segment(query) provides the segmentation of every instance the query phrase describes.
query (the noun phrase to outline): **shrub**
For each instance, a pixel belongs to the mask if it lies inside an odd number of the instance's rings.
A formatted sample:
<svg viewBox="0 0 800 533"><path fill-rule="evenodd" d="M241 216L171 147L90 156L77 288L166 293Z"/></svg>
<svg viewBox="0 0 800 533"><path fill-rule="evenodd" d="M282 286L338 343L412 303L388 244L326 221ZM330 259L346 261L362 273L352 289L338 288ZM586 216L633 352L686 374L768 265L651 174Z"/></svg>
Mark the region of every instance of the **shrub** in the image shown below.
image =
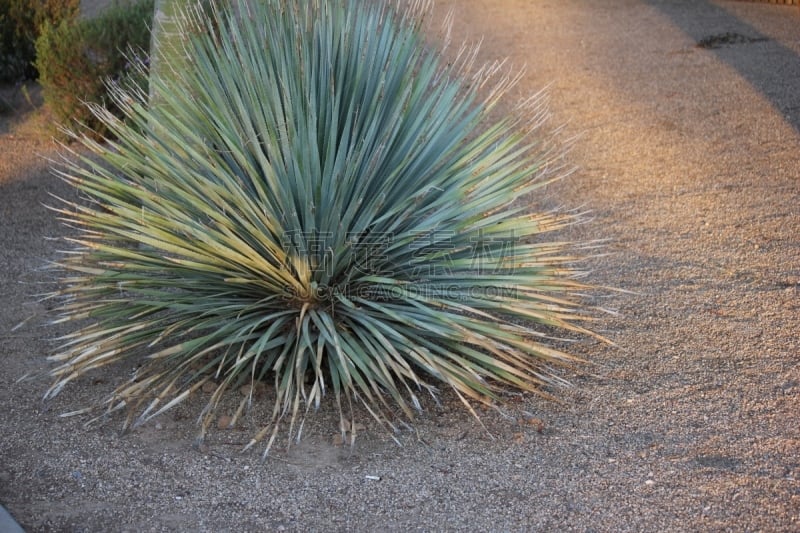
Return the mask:
<svg viewBox="0 0 800 533"><path fill-rule="evenodd" d="M531 213L524 199L544 184L553 160L537 127L542 117L524 113L493 123L485 122L507 83L483 98L476 92L484 77L467 77L468 57L447 65L423 39L420 8L402 8L372 0L266 0L239 4L239 15L213 10L213 20L193 20L207 28L187 40L189 63L171 78L151 81L161 104L148 108L146 95L113 91L128 123L95 106L94 113L118 140L103 144L80 138L96 154L64 170L62 176L94 201L89 206L68 204L60 212L83 233L60 264L65 272L60 321L90 319L91 324L68 336L53 360L59 363L48 398L84 372L120 361L144 362L130 381L120 386L102 403L108 411L128 409L127 428L158 415L212 381L216 387L201 417L204 433L224 392L271 381L272 419L247 447L268 436L267 452L280 431L299 437L303 413L331 394L343 418L352 400L363 402L376 419L393 427L396 408L410 421L421 407L420 392L436 394L438 384L452 388L465 403L498 401L508 387L533 393L562 382L552 367L576 360L546 343L550 327L588 333L578 325L581 289L561 244L547 242L543 235L570 222L569 216ZM232 423L257 399L252 393L241 402Z"/></svg>
<svg viewBox="0 0 800 533"><path fill-rule="evenodd" d="M98 134L105 133L104 123L93 115L85 103L93 103L108 107L114 114L120 114L120 110L108 96L108 84L144 83L147 78L145 72L132 81L131 76L136 70L132 68L132 56L141 55L149 48L150 34L154 5L153 0L142 0L135 2L115 3L92 19L65 20L57 25L46 22L36 43L36 66L39 71L45 101L51 110L57 122L65 124L75 121L83 123Z"/></svg>
<svg viewBox="0 0 800 533"><path fill-rule="evenodd" d="M25 78L34 79L37 74L34 64L35 56L35 42L39 35L41 26L46 23L54 24L76 19L79 11L80 0L0 0L0 82L5 83L18 81Z"/></svg>

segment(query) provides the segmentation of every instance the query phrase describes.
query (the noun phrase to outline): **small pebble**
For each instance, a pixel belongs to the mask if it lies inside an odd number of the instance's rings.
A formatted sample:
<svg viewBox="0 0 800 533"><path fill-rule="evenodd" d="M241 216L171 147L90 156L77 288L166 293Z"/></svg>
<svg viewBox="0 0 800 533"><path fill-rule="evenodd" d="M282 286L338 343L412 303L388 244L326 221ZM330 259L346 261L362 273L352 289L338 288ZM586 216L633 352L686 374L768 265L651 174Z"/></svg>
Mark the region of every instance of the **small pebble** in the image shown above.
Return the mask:
<svg viewBox="0 0 800 533"><path fill-rule="evenodd" d="M528 425L533 426L536 430L538 433L542 433L544 429L545 425L543 420L539 418L529 418L527 421Z"/></svg>
<svg viewBox="0 0 800 533"><path fill-rule="evenodd" d="M264 397L266 393L266 388L263 382L256 381L241 386L239 389L240 394L245 397L251 396L255 399L259 399Z"/></svg>

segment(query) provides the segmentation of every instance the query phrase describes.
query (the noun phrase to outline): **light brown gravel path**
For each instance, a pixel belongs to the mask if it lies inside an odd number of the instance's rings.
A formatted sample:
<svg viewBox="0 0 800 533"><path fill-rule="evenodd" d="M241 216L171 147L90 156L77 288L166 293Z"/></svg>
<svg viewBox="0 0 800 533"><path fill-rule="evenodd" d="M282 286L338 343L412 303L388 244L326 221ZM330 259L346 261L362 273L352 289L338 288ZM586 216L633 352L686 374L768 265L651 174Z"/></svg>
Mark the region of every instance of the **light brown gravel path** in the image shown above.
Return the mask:
<svg viewBox="0 0 800 533"><path fill-rule="evenodd" d="M37 147L3 136L0 182L0 298L0 347L5 365L0 380L0 501L30 531L267 531L271 530L656 531L797 531L800 527L800 73L800 17L794 7L724 1L630 0L440 0L436 16L455 6L455 38L484 38L483 59L508 56L528 72L512 96L522 98L549 83L554 123L566 123L565 136L579 135L570 157L581 169L568 180L548 189L548 201L590 209L594 218L567 236L585 239L611 238L610 255L592 260L593 281L635 292L602 302L621 313L602 325L619 345L618 349L585 342L574 348L598 364L572 379L578 387L565 393L564 406L527 398L514 414L530 413L543 420L544 430L485 414L493 440L449 398L420 421L420 434L401 433L399 448L370 424L353 450L331 445L335 416L321 411L304 443L263 464L256 455L236 453L253 428L211 433L207 448L193 450L194 418L202 399L131 435L119 436L116 423L86 430L79 421L56 416L113 385L122 375L83 380L49 405L39 403L45 382L15 384L18 375L42 366L47 337L57 332L28 325L11 332L24 317L45 311L25 297L45 275L33 270L54 253L44 237L61 232L41 206L48 190L68 193L37 164L18 157ZM740 42L713 49L696 48L698 39L728 33L742 35Z"/></svg>

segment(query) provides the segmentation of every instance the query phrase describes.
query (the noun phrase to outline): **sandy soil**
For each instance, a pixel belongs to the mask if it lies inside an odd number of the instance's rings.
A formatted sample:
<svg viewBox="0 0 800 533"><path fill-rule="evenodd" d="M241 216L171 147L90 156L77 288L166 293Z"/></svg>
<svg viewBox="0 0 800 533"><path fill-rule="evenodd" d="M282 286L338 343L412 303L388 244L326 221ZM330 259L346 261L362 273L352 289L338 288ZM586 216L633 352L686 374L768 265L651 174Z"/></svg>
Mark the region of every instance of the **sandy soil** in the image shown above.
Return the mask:
<svg viewBox="0 0 800 533"><path fill-rule="evenodd" d="M201 397L132 434L120 435L118 421L84 429L82 420L57 416L96 397L124 378L127 368L81 380L54 401L41 403L47 381L16 382L22 374L48 367L44 359L59 328L42 328L48 310L33 297L53 280L41 267L56 256L52 238L65 233L45 207L49 193L71 196L35 154L52 154L53 147L36 125L36 113L0 127L0 349L4 366L0 379L0 501L28 531L486 530L490 531L798 531L800 525L800 189L800 15L795 7L725 1L581 0L441 0L433 17L455 8L454 37L484 40L481 56L485 61L507 56L527 72L506 105L549 84L553 121L577 138L570 159L581 168L570 179L548 188L546 201L591 210L592 219L567 235L576 239L610 239L607 255L591 260L594 282L633 291L602 302L621 313L601 324L618 348L587 342L573 348L595 363L569 374L576 387L562 392L563 405L526 397L510 410L518 420L487 412L483 418L491 437L449 396L419 420L419 433L399 433L400 447L367 421L366 431L353 447L335 446L336 416L325 408L314 417L311 433L298 445L262 463L258 454L237 452L258 422L256 415L237 429L212 431L204 447L193 446ZM699 49L697 42L708 38L719 47ZM543 420L543 426L526 423L525 414Z"/></svg>

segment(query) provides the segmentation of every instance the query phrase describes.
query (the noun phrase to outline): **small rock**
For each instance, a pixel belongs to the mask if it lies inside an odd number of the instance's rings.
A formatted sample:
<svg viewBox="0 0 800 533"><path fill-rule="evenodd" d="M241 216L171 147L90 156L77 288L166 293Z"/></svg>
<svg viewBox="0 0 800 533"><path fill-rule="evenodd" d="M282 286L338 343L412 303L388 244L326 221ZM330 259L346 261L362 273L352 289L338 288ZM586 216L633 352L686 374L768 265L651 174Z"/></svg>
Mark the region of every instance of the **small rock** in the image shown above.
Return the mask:
<svg viewBox="0 0 800 533"><path fill-rule="evenodd" d="M232 417L228 415L221 415L217 421L217 427L220 429L230 429L231 425L233 421Z"/></svg>
<svg viewBox="0 0 800 533"><path fill-rule="evenodd" d="M544 423L542 419L535 417L525 418L525 423L529 426L534 427L538 433L542 433L544 429Z"/></svg>
<svg viewBox="0 0 800 533"><path fill-rule="evenodd" d="M655 481L651 479L647 479L645 482L645 485L650 486L654 485L655 483Z"/></svg>
<svg viewBox="0 0 800 533"><path fill-rule="evenodd" d="M163 428L163 424L160 422L156 422L155 425L155 429L158 430L162 430Z"/></svg>
<svg viewBox="0 0 800 533"><path fill-rule="evenodd" d="M266 387L264 383L260 381L253 381L253 382L243 385L239 388L240 394L245 397L251 396L256 399L260 399L266 395Z"/></svg>
<svg viewBox="0 0 800 533"><path fill-rule="evenodd" d="M212 381L207 381L209 382L204 383L202 387L201 388L202 392L207 393L211 393L215 391L217 387L216 383Z"/></svg>

